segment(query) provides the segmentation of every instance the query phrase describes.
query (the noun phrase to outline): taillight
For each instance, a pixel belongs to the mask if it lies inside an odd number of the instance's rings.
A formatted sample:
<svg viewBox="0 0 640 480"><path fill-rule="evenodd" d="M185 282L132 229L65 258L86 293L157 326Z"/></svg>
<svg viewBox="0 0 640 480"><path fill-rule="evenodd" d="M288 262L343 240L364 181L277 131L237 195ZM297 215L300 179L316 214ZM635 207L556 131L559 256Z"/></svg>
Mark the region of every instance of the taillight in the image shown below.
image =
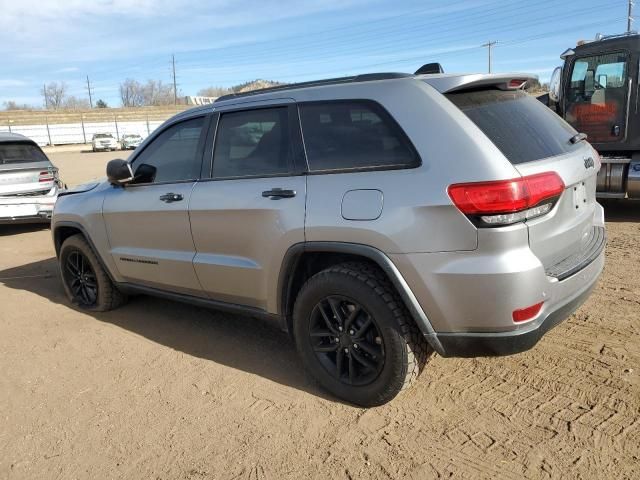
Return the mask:
<svg viewBox="0 0 640 480"><path fill-rule="evenodd" d="M54 181L55 177L55 172L53 171L41 171L39 174L39 182L41 183Z"/></svg>
<svg viewBox="0 0 640 480"><path fill-rule="evenodd" d="M564 181L554 172L546 172L519 178L506 180L457 184L452 185L448 188L448 192L453 202L460 211L472 219L477 226L500 226L515 223L546 214L551 210L565 188Z"/></svg>

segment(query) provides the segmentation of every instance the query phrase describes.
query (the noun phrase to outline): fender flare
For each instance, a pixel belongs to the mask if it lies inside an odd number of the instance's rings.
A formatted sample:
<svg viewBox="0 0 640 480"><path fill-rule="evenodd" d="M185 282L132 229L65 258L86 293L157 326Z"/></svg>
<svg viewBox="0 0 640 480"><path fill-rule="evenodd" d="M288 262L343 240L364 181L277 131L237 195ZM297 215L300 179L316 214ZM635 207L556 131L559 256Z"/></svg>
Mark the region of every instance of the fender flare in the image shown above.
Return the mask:
<svg viewBox="0 0 640 480"><path fill-rule="evenodd" d="M52 233L56 257L58 258L60 253L60 249L63 242L59 242L58 234L60 227L67 227L79 230L89 245L99 262L104 271L105 271L112 282L116 285L119 284L115 280L111 272L104 261L99 251L96 247L84 226L78 222L68 221L58 221L52 228Z"/></svg>
<svg viewBox="0 0 640 480"><path fill-rule="evenodd" d="M278 280L278 312L285 321L289 313L286 308L293 278L293 274L296 270L302 254L308 252L338 253L361 256L375 263L388 277L398 292L410 314L427 341L436 352L443 354L444 350L427 316L403 276L388 256L378 249L367 245L343 242L321 241L314 241L295 244L289 248L284 256Z"/></svg>

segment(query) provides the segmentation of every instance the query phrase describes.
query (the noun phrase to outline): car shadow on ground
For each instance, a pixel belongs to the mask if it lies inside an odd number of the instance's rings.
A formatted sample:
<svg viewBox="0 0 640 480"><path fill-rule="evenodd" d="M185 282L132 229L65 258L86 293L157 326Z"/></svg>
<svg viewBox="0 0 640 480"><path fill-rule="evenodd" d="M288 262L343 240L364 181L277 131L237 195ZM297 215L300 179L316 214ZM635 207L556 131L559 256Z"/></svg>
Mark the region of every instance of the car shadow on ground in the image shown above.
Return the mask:
<svg viewBox="0 0 640 480"><path fill-rule="evenodd" d="M45 230L50 228L50 225L47 221L42 223L14 224L0 224L0 236L10 236L19 234L24 233L37 232L35 231Z"/></svg>
<svg viewBox="0 0 640 480"><path fill-rule="evenodd" d="M111 312L85 312L96 320L117 326L178 351L260 376L289 387L295 388L332 401L340 401L322 390L305 372L301 365L292 340L278 326L267 321L196 307L183 303L141 295L130 298L128 303ZM55 257L44 260L0 271L0 284L13 289L30 291L52 302L72 308L64 293Z"/></svg>
<svg viewBox="0 0 640 480"><path fill-rule="evenodd" d="M640 200L618 199L599 199L599 201L603 206L605 210L605 222L636 222L640 223Z"/></svg>

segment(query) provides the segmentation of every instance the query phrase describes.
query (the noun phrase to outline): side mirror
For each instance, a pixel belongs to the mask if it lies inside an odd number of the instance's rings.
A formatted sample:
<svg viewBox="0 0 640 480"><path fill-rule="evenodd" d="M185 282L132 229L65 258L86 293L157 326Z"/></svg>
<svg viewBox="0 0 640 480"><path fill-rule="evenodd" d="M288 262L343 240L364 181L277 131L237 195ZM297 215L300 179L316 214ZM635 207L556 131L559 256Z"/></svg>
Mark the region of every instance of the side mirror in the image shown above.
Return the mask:
<svg viewBox="0 0 640 480"><path fill-rule="evenodd" d="M114 185L123 185L133 180L134 176L130 164L124 160L120 159L115 159L108 162L106 169L107 178L110 183Z"/></svg>
<svg viewBox="0 0 640 480"><path fill-rule="evenodd" d="M549 87L549 99L556 103L560 102L561 89L562 71L562 67L557 67L554 71L551 77Z"/></svg>
<svg viewBox="0 0 640 480"><path fill-rule="evenodd" d="M154 182L157 170L154 166L147 164L142 163L138 166L136 170L134 179L136 183L152 183Z"/></svg>

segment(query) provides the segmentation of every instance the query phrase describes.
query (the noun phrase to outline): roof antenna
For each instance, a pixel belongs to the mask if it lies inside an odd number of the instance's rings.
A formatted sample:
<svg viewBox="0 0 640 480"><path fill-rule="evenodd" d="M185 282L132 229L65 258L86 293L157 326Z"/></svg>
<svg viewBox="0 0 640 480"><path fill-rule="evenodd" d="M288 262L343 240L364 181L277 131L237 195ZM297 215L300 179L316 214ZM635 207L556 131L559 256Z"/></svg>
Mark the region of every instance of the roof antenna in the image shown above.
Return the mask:
<svg viewBox="0 0 640 480"><path fill-rule="evenodd" d="M435 62L433 63L429 63L422 66L415 72L415 75L430 74L440 74L445 73L440 63Z"/></svg>

